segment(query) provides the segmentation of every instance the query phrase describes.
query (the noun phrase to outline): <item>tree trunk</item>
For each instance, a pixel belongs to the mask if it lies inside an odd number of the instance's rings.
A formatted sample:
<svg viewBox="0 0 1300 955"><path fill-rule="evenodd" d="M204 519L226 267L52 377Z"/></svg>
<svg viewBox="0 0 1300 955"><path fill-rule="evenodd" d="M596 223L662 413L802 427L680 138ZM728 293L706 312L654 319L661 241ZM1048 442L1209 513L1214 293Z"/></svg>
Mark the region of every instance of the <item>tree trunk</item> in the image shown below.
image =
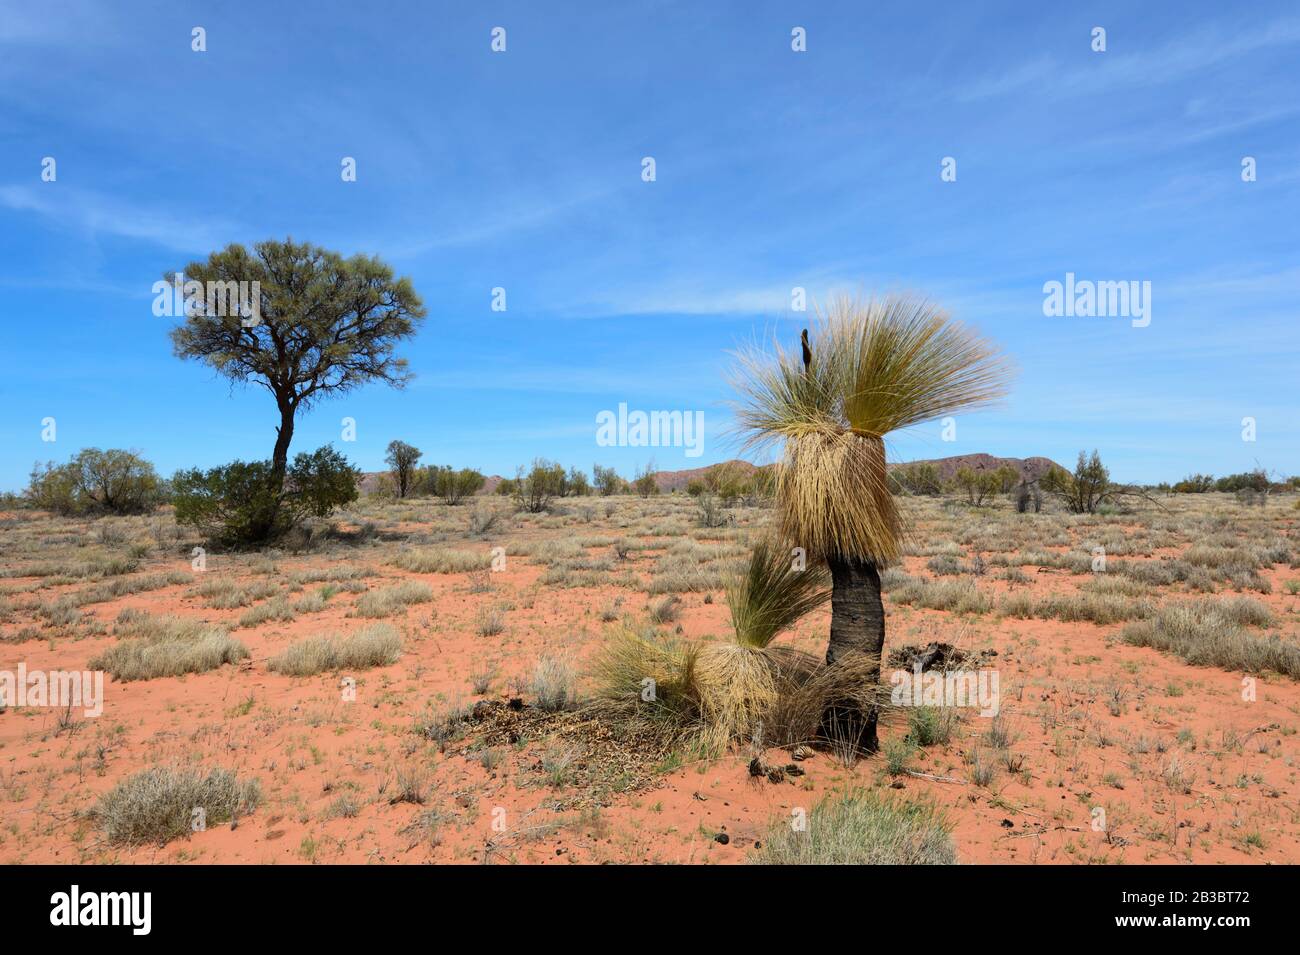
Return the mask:
<svg viewBox="0 0 1300 955"><path fill-rule="evenodd" d="M287 456L293 433L294 425L294 408L290 404L285 403L280 405L281 423L277 430L277 436L272 459L272 479L274 488L278 492L282 489L283 481L287 468Z"/></svg>
<svg viewBox="0 0 1300 955"><path fill-rule="evenodd" d="M273 452L272 466L266 498L260 505L250 524L250 537L255 541L265 541L271 537L276 525L287 466L287 457L294 426L294 407L287 403L280 403L281 423L277 430L277 438Z"/></svg>
<svg viewBox="0 0 1300 955"><path fill-rule="evenodd" d="M832 557L827 560L832 576L832 618L826 661L829 666L853 651L862 653L879 663L885 638L884 613L879 572L874 562L860 559ZM837 738L867 752L874 752L878 747L876 709L863 713L859 707L847 702L833 705L828 709L823 726Z"/></svg>

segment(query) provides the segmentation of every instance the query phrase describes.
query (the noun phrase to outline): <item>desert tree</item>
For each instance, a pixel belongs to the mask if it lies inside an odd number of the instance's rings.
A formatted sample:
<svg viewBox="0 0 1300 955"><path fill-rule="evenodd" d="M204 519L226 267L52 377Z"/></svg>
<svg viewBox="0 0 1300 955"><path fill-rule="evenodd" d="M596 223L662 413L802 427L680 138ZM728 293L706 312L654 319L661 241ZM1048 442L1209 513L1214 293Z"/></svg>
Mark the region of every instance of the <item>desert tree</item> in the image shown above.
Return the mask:
<svg viewBox="0 0 1300 955"><path fill-rule="evenodd" d="M406 361L394 354L397 343L411 336L426 312L408 277L395 278L392 269L378 258L361 254L348 258L329 250L290 239L259 242L250 249L235 243L185 267L183 276L208 288L242 282L259 284L250 317L237 310L215 309L206 301L188 304L183 323L170 332L177 357L200 360L234 383L254 382L266 388L275 399L279 416L269 478L276 489L283 485L296 416L320 400L377 380L401 388L409 378Z"/></svg>
<svg viewBox="0 0 1300 955"><path fill-rule="evenodd" d="M1093 514L1102 506L1123 506L1140 501L1154 502L1151 496L1139 486L1114 482L1095 449L1090 456L1080 450L1074 471L1070 472L1058 466L1051 468L1038 481L1042 490L1057 497L1069 512L1079 514Z"/></svg>
<svg viewBox="0 0 1300 955"><path fill-rule="evenodd" d="M776 495L785 537L827 563L832 577L832 613L826 660L829 665L862 653L878 666L886 632L879 571L900 557L902 528L887 476L884 437L892 431L989 404L1003 394L1010 370L995 347L922 298L894 295L867 301L841 297L819 311L810 337L805 333L800 353L788 352L777 343L774 355L751 349L741 353L734 380L740 396L736 409L737 424L750 448L775 441L784 445L776 482ZM876 712L867 713L853 730L858 746L876 749Z"/></svg>
<svg viewBox="0 0 1300 955"><path fill-rule="evenodd" d="M387 446L385 460L390 469L398 498L405 498L412 490L418 462L423 453L419 449L399 440L394 440Z"/></svg>
<svg viewBox="0 0 1300 955"><path fill-rule="evenodd" d="M590 483L585 473L576 467L570 467L566 480L566 496L582 497L591 493Z"/></svg>
<svg viewBox="0 0 1300 955"><path fill-rule="evenodd" d="M517 507L522 511L530 513L539 513L548 509L551 505L553 498L563 496L566 482L566 473L562 465L540 458L533 460L531 468L526 471L522 466L518 468L516 478L511 482L510 491Z"/></svg>
<svg viewBox="0 0 1300 955"><path fill-rule="evenodd" d="M1004 466L994 470L976 470L966 467L959 468L954 475L953 482L954 486L966 495L968 503L974 506L982 506L985 500L1000 492L1010 492L1016 485L1020 475L1015 468Z"/></svg>
<svg viewBox="0 0 1300 955"><path fill-rule="evenodd" d="M655 477L657 472L652 458L643 468L637 471L631 486L640 497L645 498L658 494L659 490Z"/></svg>
<svg viewBox="0 0 1300 955"><path fill-rule="evenodd" d="M600 496L608 496L618 493L624 484L623 480L613 467L606 467L595 463L593 467L594 485Z"/></svg>

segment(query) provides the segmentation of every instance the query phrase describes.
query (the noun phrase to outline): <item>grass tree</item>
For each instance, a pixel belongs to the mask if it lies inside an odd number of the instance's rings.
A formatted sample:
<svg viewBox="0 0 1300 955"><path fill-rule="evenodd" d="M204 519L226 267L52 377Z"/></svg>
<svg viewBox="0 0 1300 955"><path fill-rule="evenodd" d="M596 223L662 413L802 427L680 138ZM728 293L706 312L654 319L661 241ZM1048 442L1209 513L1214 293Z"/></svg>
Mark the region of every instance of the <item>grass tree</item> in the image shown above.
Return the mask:
<svg viewBox="0 0 1300 955"><path fill-rule="evenodd" d="M785 447L775 486L784 534L812 557L824 560L832 577L832 616L826 660L831 665L860 653L878 664L886 633L879 572L901 555L902 525L887 479L884 437L896 430L988 404L1003 395L1010 369L995 347L924 299L899 294L866 300L841 297L820 310L810 334L805 329L799 354L776 347L775 354L753 351L742 353L736 377L738 426L751 447L777 442ZM876 748L876 715L870 712L853 731L863 749Z"/></svg>

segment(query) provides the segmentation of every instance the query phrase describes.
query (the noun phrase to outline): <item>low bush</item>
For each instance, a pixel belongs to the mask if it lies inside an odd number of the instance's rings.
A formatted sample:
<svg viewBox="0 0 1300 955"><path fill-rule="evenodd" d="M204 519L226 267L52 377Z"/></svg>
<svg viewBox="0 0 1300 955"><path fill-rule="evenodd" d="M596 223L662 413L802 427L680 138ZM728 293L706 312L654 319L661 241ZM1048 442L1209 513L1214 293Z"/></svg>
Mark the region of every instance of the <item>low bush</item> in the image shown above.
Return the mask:
<svg viewBox="0 0 1300 955"><path fill-rule="evenodd" d="M442 499L445 504L458 505L466 498L474 495L484 486L486 479L482 473L469 468L456 470L448 466L432 466L426 470L423 485L428 492Z"/></svg>

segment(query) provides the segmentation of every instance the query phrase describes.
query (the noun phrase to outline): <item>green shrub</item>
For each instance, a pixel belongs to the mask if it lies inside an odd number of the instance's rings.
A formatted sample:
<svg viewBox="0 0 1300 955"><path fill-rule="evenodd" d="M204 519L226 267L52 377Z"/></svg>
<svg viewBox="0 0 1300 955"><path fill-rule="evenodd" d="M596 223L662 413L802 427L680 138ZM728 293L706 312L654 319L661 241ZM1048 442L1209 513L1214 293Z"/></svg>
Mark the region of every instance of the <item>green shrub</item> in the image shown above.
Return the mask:
<svg viewBox="0 0 1300 955"><path fill-rule="evenodd" d="M458 505L467 497L473 496L484 486L486 479L482 473L472 469L455 470L448 466L432 466L425 471L424 488L430 493L442 499L445 504Z"/></svg>
<svg viewBox="0 0 1300 955"><path fill-rule="evenodd" d="M526 474L521 466L518 470L517 476L511 484L511 493L518 509L531 513L538 513L548 509L554 497L563 496L567 488L566 473L562 465L539 458L534 460L530 470Z"/></svg>
<svg viewBox="0 0 1300 955"><path fill-rule="evenodd" d="M393 440L388 446L385 460L392 470L389 475L395 495L400 498L404 498L415 489L418 479L417 463L422 454L419 449L399 440Z"/></svg>
<svg viewBox="0 0 1300 955"><path fill-rule="evenodd" d="M171 482L177 523L196 527L211 538L231 547L256 544L279 537L301 524L309 516L326 517L338 507L356 500L359 472L329 445L310 453L297 454L282 483L277 488L271 461L237 462L204 471L194 469L177 473Z"/></svg>
<svg viewBox="0 0 1300 955"><path fill-rule="evenodd" d="M909 738L919 746L925 747L940 744L946 745L950 740L960 718L957 712L949 707L923 706L915 706L908 709Z"/></svg>
<svg viewBox="0 0 1300 955"><path fill-rule="evenodd" d="M65 515L98 512L121 514L149 513L163 498L163 488L152 465L133 452L113 449L105 451L91 447L80 451L68 464L56 465L52 462L34 467L26 494L29 500L37 507Z"/></svg>

